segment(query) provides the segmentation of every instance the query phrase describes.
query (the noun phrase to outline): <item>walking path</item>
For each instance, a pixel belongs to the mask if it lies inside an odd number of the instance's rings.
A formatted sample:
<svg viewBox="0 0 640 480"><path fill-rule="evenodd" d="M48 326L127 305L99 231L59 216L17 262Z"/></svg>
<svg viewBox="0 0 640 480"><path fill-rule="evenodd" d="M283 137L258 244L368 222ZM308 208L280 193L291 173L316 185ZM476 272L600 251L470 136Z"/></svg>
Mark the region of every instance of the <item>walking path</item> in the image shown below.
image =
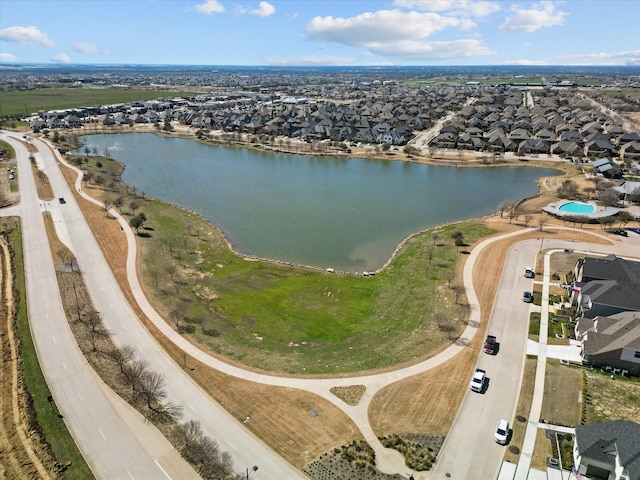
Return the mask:
<svg viewBox="0 0 640 480"><path fill-rule="evenodd" d="M304 379L283 377L261 374L233 366L207 354L189 342L169 325L154 309L146 297L141 286L136 267L137 247L135 235L125 219L115 209L110 209L108 213L118 220L126 236L128 245L127 276L130 288L136 301L147 317L167 338L188 355L208 366L229 375L257 383L301 389L318 395L332 403L343 411L352 419L375 452L377 466L383 473L401 473L408 478L411 472L404 464L404 458L396 450L384 448L378 439L369 422L368 411L372 399L379 390L395 382L432 369L452 358L465 348L479 328L481 315L477 298L473 287L472 276L475 261L483 250L494 242L535 230L528 228L485 240L473 249L466 262L463 274L464 284L470 307L470 316L468 324L458 341L436 356L414 365L391 372L346 378L324 379ZM364 385L367 389L357 406L349 406L330 392L331 387ZM74 186L82 197L102 208L102 203L85 194L81 188L82 172L64 161L58 152L53 149L59 161L79 173ZM522 458L528 458L529 462L518 467L519 472L528 470L535 435L531 436L527 430ZM540 360L536 377L536 392L544 390L544 363ZM542 393L534 402L530 419L539 417ZM538 347L539 359L546 360L547 352L546 341L542 340ZM543 287L543 296L548 303L548 277ZM546 310L544 332L541 326L541 338L546 339L546 323L549 316ZM545 264L550 260L546 255Z"/></svg>

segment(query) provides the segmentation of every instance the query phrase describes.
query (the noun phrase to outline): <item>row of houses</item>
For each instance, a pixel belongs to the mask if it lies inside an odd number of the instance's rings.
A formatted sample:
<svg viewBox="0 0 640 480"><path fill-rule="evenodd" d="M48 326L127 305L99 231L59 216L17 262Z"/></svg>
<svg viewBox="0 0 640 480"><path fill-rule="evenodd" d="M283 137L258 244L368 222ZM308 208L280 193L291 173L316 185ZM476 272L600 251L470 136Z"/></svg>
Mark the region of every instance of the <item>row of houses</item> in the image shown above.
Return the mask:
<svg viewBox="0 0 640 480"><path fill-rule="evenodd" d="M564 157L581 158L621 157L627 159L640 159L640 134L626 132L621 125L606 114L594 108L592 104L579 96L576 92L556 89L513 90L486 92L473 103L461 109L430 143L431 147L442 148L500 152L515 152L523 154L556 154Z"/></svg>
<svg viewBox="0 0 640 480"><path fill-rule="evenodd" d="M609 157L640 158L640 136L636 133L627 133L612 119L595 109L574 91L547 88L533 91L507 86L434 86L419 88L382 85L376 88L346 90L340 95L337 90L323 89L315 95L341 96L340 100L317 96L290 96L287 92L267 93L236 91L213 95L199 95L187 98L176 98L58 111L41 112L31 125L35 129L97 126L111 128L148 123L178 122L198 130L219 130L254 135L284 136L303 140L403 144L407 143L417 132L430 128L436 120L456 111L453 118L430 143L430 147L500 152L552 153L568 157Z"/></svg>
<svg viewBox="0 0 640 480"><path fill-rule="evenodd" d="M581 342L581 353L584 362L598 368L616 369L618 373L640 376L640 262L625 259L612 255L600 258L583 258L578 261L574 269L574 282L571 288L571 302L576 308L576 320L575 331L576 339Z"/></svg>
<svg viewBox="0 0 640 480"><path fill-rule="evenodd" d="M32 129L61 128L77 128L82 126L119 127L144 123L178 122L198 130L219 130L254 135L282 136L307 140L328 140L346 142L388 143L401 146L413 137L413 132L429 128L435 120L452 111L458 111L474 90L457 87L435 87L423 89L404 89L400 91L385 87L384 93L369 93L367 98L360 98L350 101L337 101L271 94L263 94L248 92L235 92L222 95L172 99L60 111L42 112L31 123Z"/></svg>

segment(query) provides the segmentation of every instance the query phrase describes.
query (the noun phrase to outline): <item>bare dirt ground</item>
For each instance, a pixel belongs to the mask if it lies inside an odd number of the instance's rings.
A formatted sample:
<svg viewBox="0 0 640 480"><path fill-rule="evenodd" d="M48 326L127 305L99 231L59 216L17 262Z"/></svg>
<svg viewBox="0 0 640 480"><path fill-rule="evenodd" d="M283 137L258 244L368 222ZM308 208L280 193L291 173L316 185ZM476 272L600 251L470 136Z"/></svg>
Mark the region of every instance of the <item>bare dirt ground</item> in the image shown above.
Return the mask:
<svg viewBox="0 0 640 480"><path fill-rule="evenodd" d="M258 385L225 375L190 359L186 369L182 352L164 338L142 314L133 300L125 275L126 241L116 221L106 218L102 210L79 197L76 197L125 294L144 324L177 363L205 390L239 420L250 417L247 427L293 465L300 469L324 452L362 437L356 427L338 408L314 395L296 390ZM515 239L504 240L485 250L481 256L474 280L483 314L480 332L460 355L438 368L392 385L381 391L372 402L369 412L372 425L377 434L404 433L447 434L466 389L466 380L471 374L480 346L508 247L524 238L538 238L540 232L531 232ZM539 205L554 200L552 189L557 188L557 180L544 181L540 182L543 199L537 198L523 204L521 208L538 211ZM500 233L524 227L522 219L500 219L497 215L485 219L486 224ZM582 232L571 234L571 238L595 240L588 233L600 227L589 226ZM99 189L86 186L83 190L98 199L103 192ZM63 167L69 183L75 180L75 174ZM545 235L556 235L564 239L561 232L545 230ZM146 293L153 305L153 288L146 288ZM463 260L458 267L458 281L461 280ZM545 217L549 224L562 225L557 221ZM318 412L318 416L310 415L311 408ZM537 217L531 220L530 226L536 225Z"/></svg>

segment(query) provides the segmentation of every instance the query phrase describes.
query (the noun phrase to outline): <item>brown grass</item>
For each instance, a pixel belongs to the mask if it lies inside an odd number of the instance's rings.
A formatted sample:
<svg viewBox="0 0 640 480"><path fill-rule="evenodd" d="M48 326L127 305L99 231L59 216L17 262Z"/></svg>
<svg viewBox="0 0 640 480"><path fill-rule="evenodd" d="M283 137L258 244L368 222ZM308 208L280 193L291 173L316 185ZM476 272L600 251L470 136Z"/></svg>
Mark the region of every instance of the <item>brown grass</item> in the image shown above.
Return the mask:
<svg viewBox="0 0 640 480"><path fill-rule="evenodd" d="M540 417L541 421L553 424L573 427L580 423L581 405L578 400L582 389L582 380L583 370L578 368L570 367L561 365L558 360L547 360L544 393L544 398Z"/></svg>
<svg viewBox="0 0 640 480"><path fill-rule="evenodd" d="M296 467L301 467L323 452L333 447L362 437L355 425L338 408L314 395L296 390L258 385L225 375L190 359L187 372L210 395L219 402L236 418L242 421L250 417L246 425L255 434ZM466 389L466 380L461 383L460 378L468 379L475 363L482 337L479 333L461 354L438 368L387 387L374 398L369 411L372 426L378 434L413 432L435 434L447 434ZM103 211L81 198L73 191L124 293L143 323L176 363L183 365L182 352L162 336L141 312L132 297L125 275L126 241L117 222L106 218ZM537 238L537 231L513 239L503 240L486 249L481 256L474 275L474 283L483 312L481 332L484 332L508 247L512 244L525 238ZM491 217L486 220L488 226L501 232L512 231L523 227L522 220L514 220L511 225L506 219ZM83 190L97 198L103 194L102 190L86 185ZM75 174L63 167L67 180L73 182ZM457 283L461 280L463 261L457 267ZM148 288L146 293L153 305L152 289ZM564 238L561 233L554 231L544 233ZM320 414L314 418L308 412L313 408Z"/></svg>

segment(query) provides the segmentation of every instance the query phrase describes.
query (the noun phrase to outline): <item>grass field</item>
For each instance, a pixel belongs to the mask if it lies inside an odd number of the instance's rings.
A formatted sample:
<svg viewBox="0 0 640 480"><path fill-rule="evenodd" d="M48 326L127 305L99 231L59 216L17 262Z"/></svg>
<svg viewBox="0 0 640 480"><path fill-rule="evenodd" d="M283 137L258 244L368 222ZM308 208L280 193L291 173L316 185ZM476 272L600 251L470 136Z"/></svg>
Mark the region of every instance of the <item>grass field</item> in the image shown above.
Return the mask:
<svg viewBox="0 0 640 480"><path fill-rule="evenodd" d="M93 474L83 459L67 429L63 419L59 415L54 403L48 401L50 392L39 365L29 326L26 302L21 237L18 230L14 230L10 237L15 254L14 258L16 278L16 284L20 297L17 324L21 339L21 351L23 363L23 370L27 387L30 392L38 423L57 460L63 464L69 464L63 475L66 480L81 480L93 478Z"/></svg>
<svg viewBox="0 0 640 480"><path fill-rule="evenodd" d="M50 89L40 89L24 91L0 92L0 116L24 115L28 116L36 113L41 110L50 110L113 104L126 102L150 100L162 97L174 97L182 95L186 92L161 90L118 89L114 88L105 89L91 88L54 88Z"/></svg>
<svg viewBox="0 0 640 480"><path fill-rule="evenodd" d="M293 266L246 259L233 253L222 234L194 213L167 207L166 204L138 196L121 186L112 190L105 189L101 195L113 205L122 196L122 213L129 218L143 212L147 219L139 240L143 255L145 282L161 303L160 309L166 318L173 319L175 326L216 353L258 369L290 374L341 373L385 368L407 362L444 346L464 327L467 311L463 299L452 281L458 259L465 254L457 251L451 234L459 229L463 233L465 242L470 243L493 233L480 222L472 221L443 227L416 235L406 242L387 269L375 276L367 277L334 274ZM91 158L82 167L97 173L96 159ZM432 260L427 257L435 231L438 235ZM100 158L102 175L110 169L109 160ZM136 202L137 208L131 209L131 202Z"/></svg>

